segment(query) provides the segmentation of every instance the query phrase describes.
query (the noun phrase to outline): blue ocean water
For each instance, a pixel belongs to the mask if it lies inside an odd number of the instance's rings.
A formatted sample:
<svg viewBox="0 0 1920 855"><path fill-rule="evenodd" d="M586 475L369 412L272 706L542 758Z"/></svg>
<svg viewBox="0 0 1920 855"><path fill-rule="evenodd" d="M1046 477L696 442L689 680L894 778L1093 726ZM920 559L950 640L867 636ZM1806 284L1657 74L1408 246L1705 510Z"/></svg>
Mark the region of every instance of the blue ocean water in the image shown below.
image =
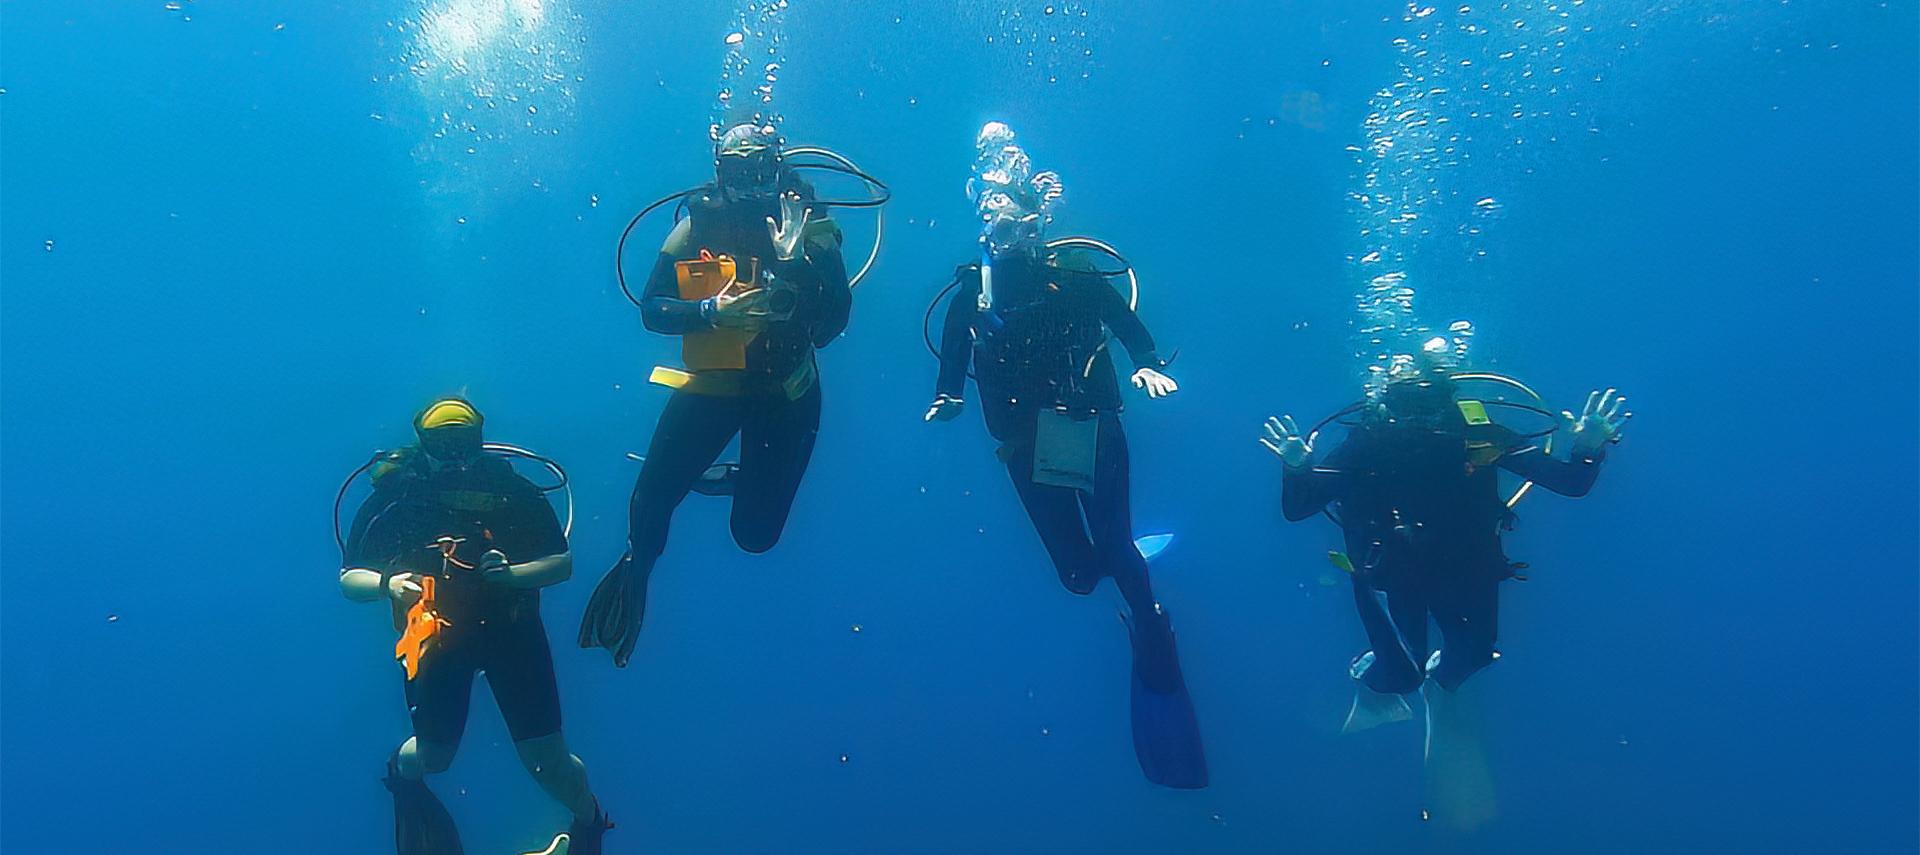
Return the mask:
<svg viewBox="0 0 1920 855"><path fill-rule="evenodd" d="M781 131L841 151L893 185L885 246L844 337L821 353L826 408L817 452L784 541L764 557L732 548L721 502L690 500L679 512L634 665L620 672L570 641L593 581L624 549L626 497L665 394L644 379L677 345L643 330L612 279L612 242L640 204L708 177L708 121L727 64L726 35L764 10L719 3L414 0L395 3L2 3L0 22L0 848L10 851L376 853L392 846L381 761L408 730L383 611L341 599L327 509L339 480L372 450L407 442L410 416L431 397L464 391L488 412L490 435L535 447L568 465L577 488L576 578L545 595L569 737L616 822L612 852L1913 852L1920 829L1916 499L1920 291L1920 43L1914 2L1492 2L795 2L777 9ZM1424 821L1417 724L1341 737L1349 659L1365 646L1344 588L1323 586L1332 526L1279 521L1279 465L1254 442L1266 415L1319 416L1358 396L1366 357L1355 306L1383 262L1404 273L1425 322L1473 321L1475 362L1521 376L1562 407L1603 385L1626 390L1637 416L1587 499L1529 498L1508 548L1533 578L1504 588L1500 663L1483 674L1501 818L1472 834ZM1141 272L1144 318L1177 359L1178 396L1129 404L1136 527L1178 536L1154 567L1207 738L1212 787L1177 793L1144 782L1128 746L1126 642L1110 587L1082 600L1061 591L976 418L923 425L934 372L918 327L928 300L977 249L965 181L976 129L997 118L1069 186L1057 230L1113 241ZM484 691L455 767L434 781L476 853L537 848L566 818L522 773ZM1439 150L1369 186L1370 118L1411 70L1461 137L1399 129ZM1419 226L1365 235L1378 191L1425 201ZM870 219L847 215L850 246L871 237Z"/></svg>

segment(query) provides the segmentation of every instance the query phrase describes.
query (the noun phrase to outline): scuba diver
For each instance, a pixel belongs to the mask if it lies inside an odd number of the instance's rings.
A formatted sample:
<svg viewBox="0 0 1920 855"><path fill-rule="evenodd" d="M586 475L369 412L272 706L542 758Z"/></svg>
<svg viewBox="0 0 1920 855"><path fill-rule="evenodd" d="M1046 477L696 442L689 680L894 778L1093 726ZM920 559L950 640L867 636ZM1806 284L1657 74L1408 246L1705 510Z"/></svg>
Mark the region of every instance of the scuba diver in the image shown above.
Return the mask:
<svg viewBox="0 0 1920 855"><path fill-rule="evenodd" d="M992 122L976 138L980 154L969 189L983 218L982 259L956 270L938 349L937 393L924 420L948 422L961 414L971 365L987 430L1000 443L999 456L1064 586L1074 594L1090 595L1102 578L1112 577L1126 603L1132 650L1132 717L1137 758L1147 778L1166 787L1193 789L1207 786L1207 769L1194 710L1181 673L1169 619L1150 588L1147 560L1132 536L1128 444L1119 419L1123 404L1108 345L1110 336L1124 346L1134 366L1130 382L1154 400L1177 391L1145 325L1109 279L1132 272L1101 270L1084 247L1111 253L1102 243L1078 237L1047 242L1042 235L1063 189L1055 172L1032 173L1030 161L1005 124Z"/></svg>
<svg viewBox="0 0 1920 855"><path fill-rule="evenodd" d="M841 254L841 231L828 214L831 207L877 207L886 201L885 186L828 149L784 147L771 127L746 122L717 135L714 183L666 197L643 210L628 226L629 233L650 210L676 200L687 210L660 248L641 297L633 297L647 330L681 337L686 371L657 367L651 380L674 389L654 432L631 496L629 549L597 585L582 620L577 643L609 650L616 668L626 666L638 641L650 575L665 547L672 515L689 491L731 497L731 530L737 546L755 555L773 548L781 535L815 444L821 411L821 391L815 351L830 344L848 325L852 287L871 266L879 240L862 271L850 279ZM877 198L860 201L821 201L798 168L824 169L858 177L880 191ZM741 438L739 463L715 463L736 434ZM802 155L824 156L839 166L795 162Z"/></svg>
<svg viewBox="0 0 1920 855"><path fill-rule="evenodd" d="M1368 397L1304 432L1289 415L1268 419L1261 443L1284 462L1282 501L1284 518L1297 522L1324 512L1342 528L1346 552L1328 554L1335 565L1351 575L1356 607L1371 648L1351 663L1357 691L1342 732L1354 732L1413 717L1406 696L1422 689L1427 708L1427 766L1435 807L1449 822L1470 828L1493 817L1492 787L1476 725L1476 706L1465 689L1468 678L1497 659L1498 586L1528 566L1507 560L1501 536L1515 524L1512 508L1533 484L1567 497L1585 496L1595 482L1608 445L1619 440L1630 414L1614 389L1593 392L1580 414L1552 412L1530 404L1466 397L1460 385L1481 380L1505 384L1538 399L1525 385L1501 375L1455 371L1443 337L1426 342L1418 356L1401 356ZM1488 408L1528 411L1550 423L1547 429L1525 434L1494 422ZM1313 442L1324 426L1349 417L1349 435L1315 464ZM1498 472L1509 472L1526 482L1511 498L1501 494ZM1571 437L1568 459L1556 457L1551 446L1556 432ZM1429 641L1429 621L1440 629L1438 649Z"/></svg>
<svg viewBox="0 0 1920 855"><path fill-rule="evenodd" d="M561 709L547 635L539 613L539 589L568 580L572 565L565 529L545 495L549 489L564 489L565 473L553 463L521 448L483 441L481 413L458 397L435 401L413 420L418 444L394 452L381 452L346 479L335 501L335 534L343 551L342 592L351 601L386 601L397 629L403 632L395 653L404 666L406 695L414 733L388 758L385 782L394 799L398 855L457 855L463 851L452 817L425 784L424 776L449 768L464 731L475 673L484 671L521 762L543 790L574 814L569 830L555 839L545 852L599 855L604 832L612 826L590 789L584 764L570 752L561 728ZM370 474L372 489L343 538L339 532L340 501L362 473ZM510 456L537 460L561 479L561 487L543 489L512 469Z"/></svg>

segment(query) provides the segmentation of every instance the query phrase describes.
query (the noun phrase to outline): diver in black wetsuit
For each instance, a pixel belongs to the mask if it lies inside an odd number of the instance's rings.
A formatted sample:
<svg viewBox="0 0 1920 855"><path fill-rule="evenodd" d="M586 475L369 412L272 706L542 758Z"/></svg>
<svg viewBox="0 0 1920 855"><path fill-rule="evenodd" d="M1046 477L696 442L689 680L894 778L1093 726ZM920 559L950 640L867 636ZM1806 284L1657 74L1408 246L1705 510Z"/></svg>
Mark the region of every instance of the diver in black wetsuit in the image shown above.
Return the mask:
<svg viewBox="0 0 1920 855"><path fill-rule="evenodd" d="M959 267L944 322L936 396L925 420L952 420L962 412L969 365L974 371L984 418L1017 493L1066 589L1089 595L1103 577L1111 577L1128 604L1134 657L1135 743L1144 772L1157 783L1180 788L1203 788L1207 778L1205 761L1167 615L1152 595L1146 559L1134 545L1131 520L1128 445L1119 417L1122 406L1108 335L1124 346L1135 368L1131 383L1156 399L1177 391L1147 329L1122 296L1084 253L1050 249L1041 237L1045 209L1059 194L1058 178L1049 172L1030 177L1009 128L994 122L981 131L983 185L977 195L986 224L984 261Z"/></svg>
<svg viewBox="0 0 1920 855"><path fill-rule="evenodd" d="M575 815L565 837L573 855L599 855L609 822L589 788L584 764L572 754L563 735L560 703L549 645L539 611L539 590L570 578L572 562L566 535L543 491L482 444L480 414L464 400L446 398L425 409L414 422L420 444L384 455L366 465L374 487L344 538L340 588L350 601L386 601L407 646L405 694L414 732L389 759L386 783L394 798L398 855L459 855L463 850L451 817L425 783L425 776L447 770L464 733L475 675L484 672L523 765L545 791ZM415 618L423 618L428 632L416 634Z"/></svg>
<svg viewBox="0 0 1920 855"><path fill-rule="evenodd" d="M689 372L655 372L676 388L659 419L630 501L630 549L597 586L581 624L579 645L609 649L618 668L629 662L640 629L649 577L665 546L672 514L689 491L732 495L731 527L736 544L752 553L766 552L778 542L813 449L820 417L821 395L814 353L845 330L852 297L835 224L815 209L812 187L780 163L779 141L759 127L741 124L723 134L716 149L716 183L687 197L688 217L676 225L662 247L644 291L642 319L649 331L682 337ZM714 463L737 433L742 440L739 465ZM702 297L700 277L719 270L726 287Z"/></svg>
<svg viewBox="0 0 1920 855"><path fill-rule="evenodd" d="M1286 520L1301 521L1328 509L1341 526L1347 551L1336 560L1352 573L1355 603L1372 649L1355 660L1351 673L1359 684L1344 730L1351 732L1412 717L1405 698L1430 681L1438 691L1427 691L1430 762L1441 764L1443 751L1465 772L1435 774L1479 779L1464 786L1474 794L1455 800L1455 813L1476 814L1469 826L1491 816L1491 791L1476 738L1453 714L1463 702L1456 698L1468 678L1497 659L1498 585L1524 566L1508 562L1500 533L1511 528L1513 515L1497 481L1503 470L1560 495L1582 497L1592 488L1609 443L1617 441L1630 414L1613 390L1592 393L1581 415L1561 414L1572 440L1569 460L1556 459L1538 442L1490 420L1483 403L1462 399L1447 367L1430 363L1388 382L1375 400L1359 405L1361 418L1348 437L1315 465L1307 437L1290 416L1269 419L1261 442L1285 462L1282 502ZM1429 621L1440 629L1440 644L1430 657Z"/></svg>

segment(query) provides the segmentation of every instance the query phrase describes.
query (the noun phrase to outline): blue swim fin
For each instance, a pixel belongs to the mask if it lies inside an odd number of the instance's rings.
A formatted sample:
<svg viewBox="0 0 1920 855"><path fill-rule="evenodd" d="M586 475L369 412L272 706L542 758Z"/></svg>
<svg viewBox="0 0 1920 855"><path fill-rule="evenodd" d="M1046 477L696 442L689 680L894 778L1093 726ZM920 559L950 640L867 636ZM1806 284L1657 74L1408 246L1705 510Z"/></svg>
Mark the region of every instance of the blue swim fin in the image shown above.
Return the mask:
<svg viewBox="0 0 1920 855"><path fill-rule="evenodd" d="M1146 778L1155 784L1177 789L1201 789L1208 785L1208 771L1197 717L1179 665L1170 625L1162 610L1138 626L1138 620L1128 622L1134 650L1131 684L1131 721L1136 757Z"/></svg>
<svg viewBox="0 0 1920 855"><path fill-rule="evenodd" d="M1170 533L1148 534L1137 538L1132 542L1144 559L1151 562L1166 550L1172 543L1174 535Z"/></svg>

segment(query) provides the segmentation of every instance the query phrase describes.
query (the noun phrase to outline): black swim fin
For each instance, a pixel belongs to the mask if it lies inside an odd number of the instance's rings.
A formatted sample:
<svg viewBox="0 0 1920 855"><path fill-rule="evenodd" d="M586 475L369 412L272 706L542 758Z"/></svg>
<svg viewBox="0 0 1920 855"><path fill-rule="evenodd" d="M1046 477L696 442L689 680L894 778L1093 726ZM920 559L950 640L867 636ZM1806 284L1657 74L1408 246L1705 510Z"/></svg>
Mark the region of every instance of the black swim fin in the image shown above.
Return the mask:
<svg viewBox="0 0 1920 855"><path fill-rule="evenodd" d="M1128 622L1133 648L1133 663L1131 678L1131 720L1136 757L1145 776L1155 784L1177 789L1201 789L1208 785L1209 776L1197 717L1180 669L1169 620L1156 604L1154 613Z"/></svg>
<svg viewBox="0 0 1920 855"><path fill-rule="evenodd" d="M647 574L635 571L630 551L599 582L590 598L583 615L577 643L582 648L600 647L611 651L615 667L625 667L635 647L646 602Z"/></svg>
<svg viewBox="0 0 1920 855"><path fill-rule="evenodd" d="M400 855L464 855L455 822L444 806L425 785L424 781L404 778L397 771L397 753L388 760L387 775L382 781L394 798L396 852Z"/></svg>

